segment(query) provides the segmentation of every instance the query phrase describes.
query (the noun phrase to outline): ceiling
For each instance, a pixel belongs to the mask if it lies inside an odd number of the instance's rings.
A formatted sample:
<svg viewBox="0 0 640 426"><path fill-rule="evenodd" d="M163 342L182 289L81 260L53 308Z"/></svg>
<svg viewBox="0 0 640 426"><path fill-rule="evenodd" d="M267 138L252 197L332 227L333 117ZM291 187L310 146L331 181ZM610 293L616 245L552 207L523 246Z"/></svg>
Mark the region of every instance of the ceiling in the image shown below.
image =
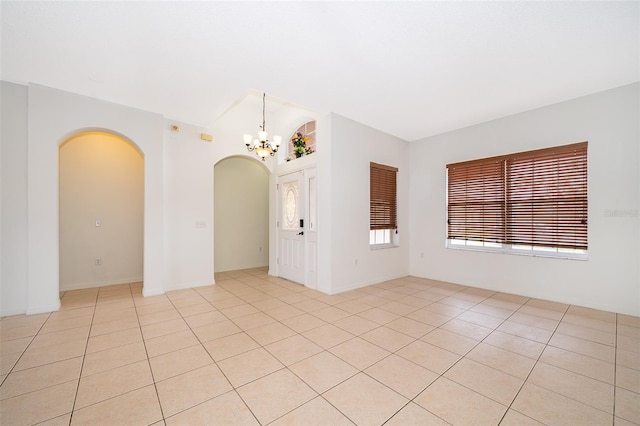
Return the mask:
<svg viewBox="0 0 640 426"><path fill-rule="evenodd" d="M1 1L1 79L17 83L35 83L163 114L168 118L208 127L248 91L257 91L318 112L334 112L409 141L638 81L640 77L640 1L442 2L276 2L150 1L136 2L53 2Z"/></svg>

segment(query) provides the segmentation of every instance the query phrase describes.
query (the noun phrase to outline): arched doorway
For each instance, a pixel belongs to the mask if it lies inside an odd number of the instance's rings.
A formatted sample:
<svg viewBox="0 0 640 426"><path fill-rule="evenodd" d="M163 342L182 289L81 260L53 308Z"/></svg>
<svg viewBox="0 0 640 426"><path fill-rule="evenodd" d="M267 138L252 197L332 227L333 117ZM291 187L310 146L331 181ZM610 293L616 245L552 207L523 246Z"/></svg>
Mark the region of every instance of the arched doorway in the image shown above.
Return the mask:
<svg viewBox="0 0 640 426"><path fill-rule="evenodd" d="M143 276L144 224L144 157L134 144L119 136L106 132L92 131L78 134L65 141L59 148L59 253L60 291L142 281Z"/></svg>
<svg viewBox="0 0 640 426"><path fill-rule="evenodd" d="M214 166L214 272L221 272L233 270L268 266L269 262L269 171L258 161L238 156L223 159Z"/></svg>

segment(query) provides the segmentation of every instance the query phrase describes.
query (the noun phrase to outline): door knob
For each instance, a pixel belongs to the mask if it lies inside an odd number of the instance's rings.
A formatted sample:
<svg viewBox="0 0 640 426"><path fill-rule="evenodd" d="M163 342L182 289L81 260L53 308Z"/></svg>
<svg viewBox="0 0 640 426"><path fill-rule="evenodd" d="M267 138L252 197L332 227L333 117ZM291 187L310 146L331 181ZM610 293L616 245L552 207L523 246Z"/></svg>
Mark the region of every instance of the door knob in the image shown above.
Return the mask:
<svg viewBox="0 0 640 426"><path fill-rule="evenodd" d="M297 234L298 235L304 235L304 231L302 231Z"/></svg>

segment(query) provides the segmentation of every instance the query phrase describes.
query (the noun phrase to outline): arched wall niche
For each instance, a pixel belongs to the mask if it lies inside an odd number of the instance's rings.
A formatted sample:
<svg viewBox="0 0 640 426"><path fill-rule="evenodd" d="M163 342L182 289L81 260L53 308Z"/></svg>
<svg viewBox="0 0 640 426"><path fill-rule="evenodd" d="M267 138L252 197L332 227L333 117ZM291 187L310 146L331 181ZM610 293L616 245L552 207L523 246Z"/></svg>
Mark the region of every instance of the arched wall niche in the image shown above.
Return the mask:
<svg viewBox="0 0 640 426"><path fill-rule="evenodd" d="M293 158L295 155L295 148L291 141L295 134L300 133L307 138L308 142L306 147L314 152L317 150L317 146L316 131L317 128L315 119L310 119L302 122L292 131L290 133L286 140L286 154L287 158Z"/></svg>
<svg viewBox="0 0 640 426"><path fill-rule="evenodd" d="M231 270L268 266L270 254L270 210L272 203L270 188L271 170L251 152L250 155L231 155L218 160L214 165L214 272L223 272Z"/></svg>
<svg viewBox="0 0 640 426"><path fill-rule="evenodd" d="M123 140L128 143L136 149L144 159L144 152L140 146L132 139L123 133L106 128L94 127L86 128L76 129L64 135L58 139L58 147L62 147L64 144L81 135L94 133L111 135Z"/></svg>
<svg viewBox="0 0 640 426"><path fill-rule="evenodd" d="M88 131L104 131L119 136L135 145L144 156L144 279L143 296L150 296L164 293L164 227L163 182L164 119L161 115L119 105L30 83L28 90L27 181L27 267L28 273L26 286L27 300L26 313L31 314L59 310L59 215L58 184L59 168L58 157L60 144L77 134Z"/></svg>
<svg viewBox="0 0 640 426"><path fill-rule="evenodd" d="M214 164L214 167L220 163L226 160L235 158L248 160L254 162L258 164L263 168L266 173L270 175L273 171L267 166L267 163L260 160L255 153L251 152L239 154L233 154L225 156L216 160Z"/></svg>
<svg viewBox="0 0 640 426"><path fill-rule="evenodd" d="M144 224L144 155L139 146L128 138L105 129L87 129L75 132L70 137L59 144L59 245L60 291L64 291L108 285L143 282Z"/></svg>

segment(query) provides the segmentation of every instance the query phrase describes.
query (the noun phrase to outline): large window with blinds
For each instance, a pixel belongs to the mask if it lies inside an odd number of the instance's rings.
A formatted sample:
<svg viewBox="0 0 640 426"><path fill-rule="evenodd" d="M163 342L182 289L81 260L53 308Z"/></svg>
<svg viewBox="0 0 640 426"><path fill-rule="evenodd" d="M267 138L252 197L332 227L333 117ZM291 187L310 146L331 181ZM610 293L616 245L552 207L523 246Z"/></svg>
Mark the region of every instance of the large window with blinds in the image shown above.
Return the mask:
<svg viewBox="0 0 640 426"><path fill-rule="evenodd" d="M447 164L447 246L453 248L466 248L514 252L520 254L545 255L578 258L586 258L588 246L587 223L588 204L587 189L587 142L451 164Z"/></svg>
<svg viewBox="0 0 640 426"><path fill-rule="evenodd" d="M370 245L377 248L395 245L397 232L397 201L396 180L398 169L394 167L370 162Z"/></svg>

